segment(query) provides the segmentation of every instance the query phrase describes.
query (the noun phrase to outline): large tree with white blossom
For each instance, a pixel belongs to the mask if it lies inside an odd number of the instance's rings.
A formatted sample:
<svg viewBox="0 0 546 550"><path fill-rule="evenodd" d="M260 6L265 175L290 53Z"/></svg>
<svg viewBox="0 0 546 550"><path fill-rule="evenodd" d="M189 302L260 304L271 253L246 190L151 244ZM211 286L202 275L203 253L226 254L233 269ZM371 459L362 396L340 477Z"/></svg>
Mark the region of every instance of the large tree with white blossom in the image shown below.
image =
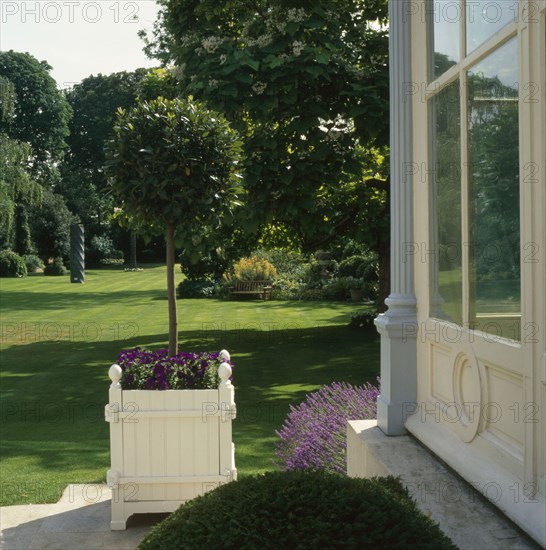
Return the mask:
<svg viewBox="0 0 546 550"><path fill-rule="evenodd" d="M308 250L319 248L345 232L359 232L364 241L382 256L383 287L381 293L385 296L388 267L387 163L385 159L388 143L388 34L386 28L387 0L313 0L296 2L283 0L158 0L162 7L153 37L148 37L147 51L167 64L174 63L181 91L207 101L214 108L223 112L245 137L245 180L249 195L250 226L256 230L273 225L287 230L293 242Z"/></svg>

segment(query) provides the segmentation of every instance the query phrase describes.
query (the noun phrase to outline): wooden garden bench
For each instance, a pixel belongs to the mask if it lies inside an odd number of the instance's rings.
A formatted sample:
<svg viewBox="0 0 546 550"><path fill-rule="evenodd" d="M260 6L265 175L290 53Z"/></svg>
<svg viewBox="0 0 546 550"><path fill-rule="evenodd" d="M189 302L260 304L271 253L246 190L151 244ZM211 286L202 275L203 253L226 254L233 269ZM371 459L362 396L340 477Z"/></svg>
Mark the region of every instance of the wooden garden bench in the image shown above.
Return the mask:
<svg viewBox="0 0 546 550"><path fill-rule="evenodd" d="M228 300L231 300L234 295L243 294L255 294L260 296L264 301L271 298L272 285L267 281L236 281L235 286L228 288Z"/></svg>

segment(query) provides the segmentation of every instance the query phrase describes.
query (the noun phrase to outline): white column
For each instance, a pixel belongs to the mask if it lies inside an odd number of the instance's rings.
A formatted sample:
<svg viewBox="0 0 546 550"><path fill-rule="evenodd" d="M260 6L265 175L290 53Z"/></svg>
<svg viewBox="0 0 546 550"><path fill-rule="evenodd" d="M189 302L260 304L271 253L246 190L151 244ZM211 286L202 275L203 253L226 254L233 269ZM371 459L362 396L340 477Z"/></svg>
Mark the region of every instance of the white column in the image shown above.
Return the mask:
<svg viewBox="0 0 546 550"><path fill-rule="evenodd" d="M381 336L381 393L377 403L378 425L387 435L401 435L405 433L404 421L416 401L417 383L416 358L416 342L417 326L413 263L413 179L411 175L413 163L412 152L412 105L411 36L410 15L412 11L412 0L390 0L389 5L390 91L390 167L391 181L390 204L391 226L391 293L385 302L389 310L376 318L375 324Z"/></svg>

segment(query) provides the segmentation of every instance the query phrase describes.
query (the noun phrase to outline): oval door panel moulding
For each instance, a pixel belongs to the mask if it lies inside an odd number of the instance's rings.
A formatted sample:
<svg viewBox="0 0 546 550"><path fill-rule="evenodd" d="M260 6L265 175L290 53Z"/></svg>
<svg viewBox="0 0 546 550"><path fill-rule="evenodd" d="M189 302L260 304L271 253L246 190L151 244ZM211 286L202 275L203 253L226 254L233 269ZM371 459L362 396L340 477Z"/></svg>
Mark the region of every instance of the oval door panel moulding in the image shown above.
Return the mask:
<svg viewBox="0 0 546 550"><path fill-rule="evenodd" d="M481 414L483 406L483 394L482 379L476 358L470 349L467 353L460 351L455 354L455 358L453 364L453 385L454 397L453 410L449 414L450 418L453 422L455 431L464 442L470 443L479 431L482 416Z"/></svg>

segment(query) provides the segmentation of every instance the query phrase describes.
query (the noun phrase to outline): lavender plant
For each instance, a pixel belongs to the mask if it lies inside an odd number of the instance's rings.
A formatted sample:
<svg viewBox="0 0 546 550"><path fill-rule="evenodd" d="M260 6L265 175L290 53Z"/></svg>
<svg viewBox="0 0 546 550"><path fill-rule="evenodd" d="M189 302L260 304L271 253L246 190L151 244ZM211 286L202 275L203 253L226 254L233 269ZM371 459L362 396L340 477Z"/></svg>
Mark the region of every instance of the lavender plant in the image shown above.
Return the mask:
<svg viewBox="0 0 546 550"><path fill-rule="evenodd" d="M346 473L346 428L348 420L371 419L376 417L376 402L380 389L368 383L362 386L356 387L344 382L334 382L313 393L308 394L305 400L299 406L290 406L290 410L281 429L275 433L281 438L276 445L276 463L282 470L317 469L329 472Z"/></svg>
<svg viewBox="0 0 546 550"><path fill-rule="evenodd" d="M122 370L122 376L120 382L123 389L165 390L170 389L217 389L220 381L217 372L219 366L224 361L217 352L180 352L173 356L169 357L167 348L153 351L138 347L122 351L116 359Z"/></svg>

